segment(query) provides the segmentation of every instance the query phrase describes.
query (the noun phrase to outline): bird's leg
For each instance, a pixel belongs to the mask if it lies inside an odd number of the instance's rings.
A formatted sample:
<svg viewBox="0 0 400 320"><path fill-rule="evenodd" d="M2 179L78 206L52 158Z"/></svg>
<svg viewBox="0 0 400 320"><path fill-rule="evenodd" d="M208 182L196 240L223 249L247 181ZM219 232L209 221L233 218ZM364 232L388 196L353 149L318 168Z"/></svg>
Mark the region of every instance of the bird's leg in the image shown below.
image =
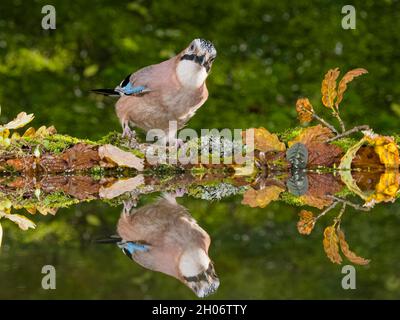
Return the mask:
<svg viewBox="0 0 400 320"><path fill-rule="evenodd" d="M137 206L137 199L131 199L127 200L124 200L123 203L123 213L127 215L130 215L132 213L132 209Z"/></svg>
<svg viewBox="0 0 400 320"><path fill-rule="evenodd" d="M122 137L127 139L129 142L129 147L132 148L137 148L139 144L138 143L136 139L136 133L135 131L130 129L129 124L129 122L124 122L123 126L123 130Z"/></svg>

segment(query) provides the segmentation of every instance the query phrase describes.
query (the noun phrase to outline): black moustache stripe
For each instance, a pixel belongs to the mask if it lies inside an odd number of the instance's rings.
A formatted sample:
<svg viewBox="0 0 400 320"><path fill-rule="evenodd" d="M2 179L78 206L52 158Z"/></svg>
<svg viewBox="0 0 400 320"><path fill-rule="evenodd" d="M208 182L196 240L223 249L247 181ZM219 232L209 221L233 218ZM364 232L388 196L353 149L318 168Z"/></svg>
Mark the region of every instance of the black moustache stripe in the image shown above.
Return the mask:
<svg viewBox="0 0 400 320"><path fill-rule="evenodd" d="M201 66L204 66L205 67L207 72L210 70L210 66L209 62L207 62L203 65L203 63L205 58L204 54L203 56L198 56L194 54L186 54L181 57L181 60L186 60L193 61Z"/></svg>

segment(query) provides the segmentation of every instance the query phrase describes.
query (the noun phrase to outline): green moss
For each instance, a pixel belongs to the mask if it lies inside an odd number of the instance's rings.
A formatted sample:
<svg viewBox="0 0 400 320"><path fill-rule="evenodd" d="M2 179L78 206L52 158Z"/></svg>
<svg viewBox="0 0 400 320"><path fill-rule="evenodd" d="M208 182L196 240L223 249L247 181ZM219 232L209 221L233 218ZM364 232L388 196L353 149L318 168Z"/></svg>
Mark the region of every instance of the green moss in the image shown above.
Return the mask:
<svg viewBox="0 0 400 320"><path fill-rule="evenodd" d="M343 138L332 142L330 143L339 147L345 152L351 147L356 144L359 140L352 138Z"/></svg>
<svg viewBox="0 0 400 320"><path fill-rule="evenodd" d="M281 201L282 201L290 205L299 206L303 206L305 205L303 201L300 198L300 197L294 195L288 192L284 192L280 194Z"/></svg>
<svg viewBox="0 0 400 320"><path fill-rule="evenodd" d="M305 128L301 127L294 127L296 128L291 128L284 131L285 132L277 133L277 134L280 140L283 142L287 143L297 137Z"/></svg>

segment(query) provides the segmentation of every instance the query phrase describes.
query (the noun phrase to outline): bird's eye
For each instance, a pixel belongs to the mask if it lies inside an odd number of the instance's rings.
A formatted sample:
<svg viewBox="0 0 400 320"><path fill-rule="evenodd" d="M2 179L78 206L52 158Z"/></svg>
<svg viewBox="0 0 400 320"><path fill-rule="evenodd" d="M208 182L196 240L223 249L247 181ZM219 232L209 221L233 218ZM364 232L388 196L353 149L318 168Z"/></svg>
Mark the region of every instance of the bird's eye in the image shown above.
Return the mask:
<svg viewBox="0 0 400 320"><path fill-rule="evenodd" d="M194 44L191 44L190 49L192 51L193 51L195 47L194 48Z"/></svg>

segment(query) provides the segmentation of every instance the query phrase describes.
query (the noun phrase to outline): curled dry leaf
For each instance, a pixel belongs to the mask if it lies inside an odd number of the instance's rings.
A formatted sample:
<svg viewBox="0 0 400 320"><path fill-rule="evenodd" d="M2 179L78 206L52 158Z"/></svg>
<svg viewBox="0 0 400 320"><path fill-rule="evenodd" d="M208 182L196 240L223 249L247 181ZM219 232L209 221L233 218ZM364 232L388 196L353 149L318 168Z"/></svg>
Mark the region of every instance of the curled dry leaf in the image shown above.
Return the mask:
<svg viewBox="0 0 400 320"><path fill-rule="evenodd" d="M348 244L345 239L345 235L343 231L339 229L338 229L337 233L339 238L340 246L341 250L348 260L353 263L359 265L365 265L369 264L370 260L364 258L356 255L355 253L351 251Z"/></svg>
<svg viewBox="0 0 400 320"><path fill-rule="evenodd" d="M379 155L380 161L387 169L398 169L400 164L399 152L398 147L393 137L385 136L378 135L371 132L365 132L365 139L370 145L374 147L375 152Z"/></svg>
<svg viewBox="0 0 400 320"><path fill-rule="evenodd" d="M98 153L101 159L106 159L110 160L114 162L118 165L133 168L141 172L144 168L144 160L139 158L130 152L124 151L110 144L101 146L98 150Z"/></svg>
<svg viewBox="0 0 400 320"><path fill-rule="evenodd" d="M314 112L313 107L310 102L308 98L301 98L297 100L296 105L296 109L300 123L308 122L312 121Z"/></svg>
<svg viewBox="0 0 400 320"><path fill-rule="evenodd" d="M138 187L144 184L144 176L142 175L135 176L137 177L127 179L119 180L114 183L110 186L100 188L99 193L100 198L111 199L116 197L126 192L130 192L135 190Z"/></svg>
<svg viewBox="0 0 400 320"><path fill-rule="evenodd" d="M334 68L336 69L330 69L326 74L322 83L321 89L322 97L322 101L325 107L333 109L334 107L334 101L337 95L336 88L336 81L340 73L339 68Z"/></svg>
<svg viewBox="0 0 400 320"><path fill-rule="evenodd" d="M34 119L34 115L32 114L27 114L24 112L20 112L15 119L3 126L3 128L10 129L15 129L20 128L24 126L30 122Z"/></svg>
<svg viewBox="0 0 400 320"><path fill-rule="evenodd" d="M351 82L354 78L360 76L360 75L368 73L369 72L365 69L361 68L357 68L350 71L345 74L340 81L338 87L337 94L336 107L337 109L339 105L343 98L343 95L347 88L347 83Z"/></svg>
<svg viewBox="0 0 400 320"><path fill-rule="evenodd" d="M300 134L294 139L288 142L289 147L298 142L305 144L306 146L313 142L316 142L323 143L334 135L330 129L325 127L321 125L317 125L315 126L309 127L302 130Z"/></svg>
<svg viewBox="0 0 400 320"><path fill-rule="evenodd" d="M249 131L253 131L254 135L254 147L255 149L263 152L276 151L285 151L286 147L284 143L280 141L277 135L271 133L267 130L265 128L261 127L262 128L250 129L246 130L246 135L247 135Z"/></svg>
<svg viewBox="0 0 400 320"><path fill-rule="evenodd" d="M367 198L364 206L369 207L373 207L376 203L385 202L395 202L397 193L400 188L400 174L398 170L389 170L381 173L379 181L375 187L375 191Z"/></svg>
<svg viewBox="0 0 400 320"><path fill-rule="evenodd" d="M297 224L297 228L299 233L302 234L309 235L315 226L316 220L312 212L305 210L301 210L300 214L299 212L300 219Z"/></svg>
<svg viewBox="0 0 400 320"><path fill-rule="evenodd" d="M254 208L257 207L264 208L272 201L278 200L280 193L284 191L284 189L275 185L271 185L264 188L265 189L256 190L252 188L248 189L244 194L242 204L247 205Z"/></svg>
<svg viewBox="0 0 400 320"><path fill-rule="evenodd" d="M34 229L36 226L32 221L25 217L21 215L17 214L6 214L8 215L3 216L11 221L12 221L18 225L20 229L24 230L28 230L30 228Z"/></svg>
<svg viewBox="0 0 400 320"><path fill-rule="evenodd" d="M342 259L339 253L339 240L334 226L330 226L325 228L324 233L324 237L323 242L324 250L328 258L334 263L341 264L342 260Z"/></svg>

